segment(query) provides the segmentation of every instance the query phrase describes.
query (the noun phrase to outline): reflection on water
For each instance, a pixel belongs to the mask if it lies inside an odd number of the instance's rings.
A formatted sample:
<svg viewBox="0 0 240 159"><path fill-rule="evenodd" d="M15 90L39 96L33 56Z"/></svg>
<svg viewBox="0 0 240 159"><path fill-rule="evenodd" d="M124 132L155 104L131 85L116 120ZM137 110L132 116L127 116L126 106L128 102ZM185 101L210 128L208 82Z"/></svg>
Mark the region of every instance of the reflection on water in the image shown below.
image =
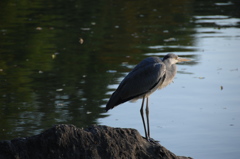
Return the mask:
<svg viewBox="0 0 240 159"><path fill-rule="evenodd" d="M1 112L1 139L8 139L20 136L32 135L38 133L54 124L61 123L71 123L80 127L96 123L98 118L106 117L103 107L109 95L108 93L108 85L119 83L118 78L123 75L121 72L128 72L137 62L143 58L145 52L149 50L148 44L154 45L165 42L174 45L177 43L180 45L191 45L193 38L188 34L192 32L192 27L186 24L190 18L188 9L190 4L187 0L177 4L173 2L171 6L160 2L148 5L144 2L136 4L132 2L123 3L119 1L109 3L107 2L93 5L87 1L61 2L57 4L50 2L41 1L24 4L24 3L12 1L2 1L1 4L3 10L1 14L1 30L2 34L1 43L1 59L0 64L1 72L1 90L0 94ZM184 7L186 11L182 12L178 5ZM164 10L168 10L168 14L164 14ZM80 44L79 39L85 41ZM158 7L155 6L162 6L162 9Z"/></svg>
<svg viewBox="0 0 240 159"><path fill-rule="evenodd" d="M108 123L111 114L106 114L104 107L110 95L122 79L139 61L148 56L156 56L163 57L166 53L171 52L192 59L192 62L179 65L178 73L185 76L178 76L177 80L182 83L181 78L191 84L189 76L206 81L209 77L200 74L201 70L194 67L200 65L205 61L212 60L216 48L209 47L215 43L217 37L229 40L233 43L239 43L239 31L240 17L238 1L193 1L189 0L177 1L157 1L153 3L146 1L133 2L113 1L96 2L93 4L89 1L84 0L51 2L46 0L30 1L1 0L0 4L1 8L0 19L0 139L8 139L36 134L55 124L68 123L81 127L97 123L114 126L114 123ZM226 47L217 51L223 55L230 50ZM176 99L181 97L182 93L175 94ZM184 93L188 94L186 86L178 86L186 89ZM238 69L234 65L231 70ZM208 60L204 59L208 53ZM219 65L218 71L223 68ZM138 130L142 129L140 124ZM202 90L202 87L195 90ZM207 37L208 41L205 43Z"/></svg>

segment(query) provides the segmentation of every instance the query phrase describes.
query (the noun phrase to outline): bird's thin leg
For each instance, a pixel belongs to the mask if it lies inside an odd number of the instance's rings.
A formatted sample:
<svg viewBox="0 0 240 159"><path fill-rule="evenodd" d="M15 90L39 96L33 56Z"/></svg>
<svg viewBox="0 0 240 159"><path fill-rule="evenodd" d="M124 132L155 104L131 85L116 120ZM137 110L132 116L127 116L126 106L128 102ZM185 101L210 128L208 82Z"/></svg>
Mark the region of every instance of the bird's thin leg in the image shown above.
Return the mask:
<svg viewBox="0 0 240 159"><path fill-rule="evenodd" d="M149 140L150 138L150 131L149 118L149 111L148 100L148 96L146 99L146 111L145 109L146 113L147 123L147 127L148 133L147 131L148 135L147 133Z"/></svg>
<svg viewBox="0 0 240 159"><path fill-rule="evenodd" d="M145 112L146 110L147 125L147 136L148 134L147 140L154 143L158 142L160 142L151 138L150 137L150 130L149 117L149 110L148 101L148 97L146 97L146 107Z"/></svg>
<svg viewBox="0 0 240 159"><path fill-rule="evenodd" d="M145 134L146 139L149 140L148 135L146 129L146 127L144 117L143 110L145 97L143 97L142 101L141 110L140 108L140 113L141 115L144 128Z"/></svg>

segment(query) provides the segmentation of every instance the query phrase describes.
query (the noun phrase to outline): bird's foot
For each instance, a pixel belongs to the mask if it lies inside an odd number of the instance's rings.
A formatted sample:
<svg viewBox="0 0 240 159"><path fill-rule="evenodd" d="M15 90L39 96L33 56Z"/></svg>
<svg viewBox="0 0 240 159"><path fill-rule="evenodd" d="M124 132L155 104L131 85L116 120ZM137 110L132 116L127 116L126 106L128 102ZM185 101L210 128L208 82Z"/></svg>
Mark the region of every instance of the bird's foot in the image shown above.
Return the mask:
<svg viewBox="0 0 240 159"><path fill-rule="evenodd" d="M155 143L159 143L161 141L155 140L153 138L149 138L149 142Z"/></svg>
<svg viewBox="0 0 240 159"><path fill-rule="evenodd" d="M147 137L142 137L145 138L148 142L155 143L159 143L161 141L155 140L153 138Z"/></svg>

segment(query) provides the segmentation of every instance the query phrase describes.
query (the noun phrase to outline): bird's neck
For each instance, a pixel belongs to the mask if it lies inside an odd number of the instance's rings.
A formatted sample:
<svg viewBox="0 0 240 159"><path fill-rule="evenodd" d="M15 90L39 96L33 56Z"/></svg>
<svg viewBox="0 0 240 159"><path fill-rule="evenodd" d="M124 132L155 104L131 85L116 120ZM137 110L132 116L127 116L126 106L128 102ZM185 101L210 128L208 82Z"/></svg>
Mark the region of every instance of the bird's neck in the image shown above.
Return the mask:
<svg viewBox="0 0 240 159"><path fill-rule="evenodd" d="M169 77L166 77L170 80L174 80L173 79L177 71L177 67L176 64L167 64L166 67L166 71L168 72L167 75Z"/></svg>

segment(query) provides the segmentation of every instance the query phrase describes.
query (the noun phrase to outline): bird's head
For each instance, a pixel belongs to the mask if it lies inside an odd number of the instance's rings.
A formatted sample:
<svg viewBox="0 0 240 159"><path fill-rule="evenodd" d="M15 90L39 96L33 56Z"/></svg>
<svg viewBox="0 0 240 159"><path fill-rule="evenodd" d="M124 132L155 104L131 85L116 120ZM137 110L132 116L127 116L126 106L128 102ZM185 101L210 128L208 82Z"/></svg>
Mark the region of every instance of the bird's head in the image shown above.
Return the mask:
<svg viewBox="0 0 240 159"><path fill-rule="evenodd" d="M176 55L171 53L166 55L165 55L163 59L163 61L167 61L166 60L170 62L171 64L175 64L179 62L187 61L191 61L188 59L180 58Z"/></svg>

